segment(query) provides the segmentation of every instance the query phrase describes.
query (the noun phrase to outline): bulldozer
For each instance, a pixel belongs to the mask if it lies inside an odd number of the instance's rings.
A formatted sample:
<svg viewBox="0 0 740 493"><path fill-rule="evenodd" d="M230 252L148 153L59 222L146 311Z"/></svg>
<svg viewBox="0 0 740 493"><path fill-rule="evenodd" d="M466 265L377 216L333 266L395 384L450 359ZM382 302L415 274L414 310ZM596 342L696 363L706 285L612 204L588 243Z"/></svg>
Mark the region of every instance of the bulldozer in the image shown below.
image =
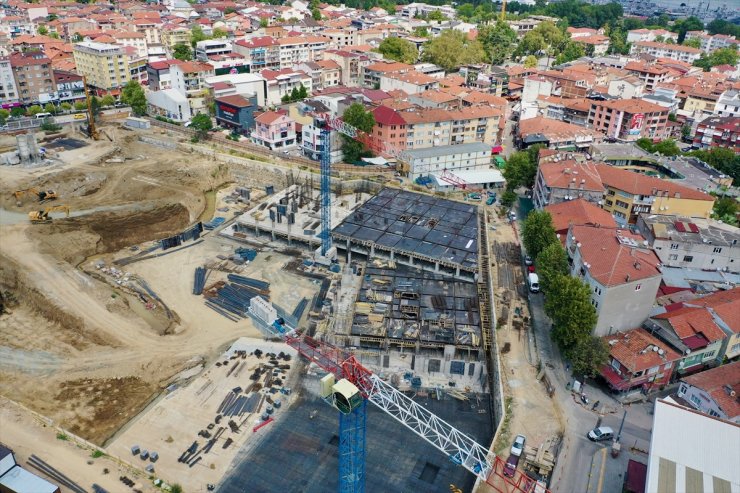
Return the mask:
<svg viewBox="0 0 740 493"><path fill-rule="evenodd" d="M65 205L57 205L55 206L50 206L42 210L29 212L28 216L31 223L37 224L42 223L48 223L52 221L51 213L57 211L65 211L68 218L70 213L70 208Z"/></svg>
<svg viewBox="0 0 740 493"><path fill-rule="evenodd" d="M31 187L31 188L20 190L15 191L13 195L18 202L24 195L29 194L34 194L39 198L39 202L43 202L51 200L56 200L58 197L55 191L51 190L38 190L37 188Z"/></svg>

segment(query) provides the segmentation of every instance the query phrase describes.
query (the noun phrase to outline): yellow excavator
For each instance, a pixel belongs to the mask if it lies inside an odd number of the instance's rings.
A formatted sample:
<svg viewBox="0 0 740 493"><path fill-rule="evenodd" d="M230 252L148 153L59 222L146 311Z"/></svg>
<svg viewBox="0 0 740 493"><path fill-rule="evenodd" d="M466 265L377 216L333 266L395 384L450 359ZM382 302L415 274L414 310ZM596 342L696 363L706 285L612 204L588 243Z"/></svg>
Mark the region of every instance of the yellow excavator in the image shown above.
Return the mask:
<svg viewBox="0 0 740 493"><path fill-rule="evenodd" d="M30 221L35 224L42 223L47 223L52 221L51 213L57 211L62 211L66 212L66 216L69 217L70 211L69 206L64 205L48 206L44 210L28 212L28 216Z"/></svg>
<svg viewBox="0 0 740 493"><path fill-rule="evenodd" d="M33 187L26 189L14 191L13 195L18 202L24 195L29 194L34 194L39 198L39 202L43 202L51 200L56 200L58 197L55 191L51 190L39 190Z"/></svg>

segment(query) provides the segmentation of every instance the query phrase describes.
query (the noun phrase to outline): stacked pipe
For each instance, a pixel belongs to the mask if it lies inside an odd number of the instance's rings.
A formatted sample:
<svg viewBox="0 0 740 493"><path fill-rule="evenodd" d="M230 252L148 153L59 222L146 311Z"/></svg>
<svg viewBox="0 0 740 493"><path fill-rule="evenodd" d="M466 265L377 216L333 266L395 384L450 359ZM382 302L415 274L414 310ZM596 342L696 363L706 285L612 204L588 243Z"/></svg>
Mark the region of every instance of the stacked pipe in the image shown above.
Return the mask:
<svg viewBox="0 0 740 493"><path fill-rule="evenodd" d="M194 277L194 282L193 295L202 295L205 284L207 269L203 267L196 267Z"/></svg>
<svg viewBox="0 0 740 493"><path fill-rule="evenodd" d="M308 304L309 300L306 298L302 298L302 299L295 308L292 313L292 317L297 321L300 320L303 313Z"/></svg>
<svg viewBox="0 0 740 493"><path fill-rule="evenodd" d="M255 288L259 290L265 291L269 290L269 283L267 282L235 274L228 274L228 280L235 283Z"/></svg>

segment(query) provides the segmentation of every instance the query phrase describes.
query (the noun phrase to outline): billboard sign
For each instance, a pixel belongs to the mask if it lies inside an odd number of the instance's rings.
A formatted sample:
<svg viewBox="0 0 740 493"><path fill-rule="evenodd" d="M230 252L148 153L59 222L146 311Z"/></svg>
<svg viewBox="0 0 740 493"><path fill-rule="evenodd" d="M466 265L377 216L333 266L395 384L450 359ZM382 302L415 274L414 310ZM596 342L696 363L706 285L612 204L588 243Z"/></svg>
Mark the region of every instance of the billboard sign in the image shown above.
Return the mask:
<svg viewBox="0 0 740 493"><path fill-rule="evenodd" d="M641 133L644 121L644 114L639 113L633 115L630 123L630 127L628 133L630 135L640 135Z"/></svg>

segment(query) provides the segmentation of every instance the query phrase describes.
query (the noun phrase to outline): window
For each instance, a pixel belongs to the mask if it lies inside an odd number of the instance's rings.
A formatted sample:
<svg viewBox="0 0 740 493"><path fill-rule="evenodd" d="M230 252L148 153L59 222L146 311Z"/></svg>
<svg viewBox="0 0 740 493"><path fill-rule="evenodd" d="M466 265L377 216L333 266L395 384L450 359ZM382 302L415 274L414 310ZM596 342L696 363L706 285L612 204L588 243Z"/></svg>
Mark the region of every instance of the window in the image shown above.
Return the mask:
<svg viewBox="0 0 740 493"><path fill-rule="evenodd" d="M677 260L678 256L677 254L670 254L668 259L673 261Z"/></svg>
<svg viewBox="0 0 740 493"><path fill-rule="evenodd" d="M640 291L641 289L641 284L637 284L635 287L635 291Z"/></svg>
<svg viewBox="0 0 740 493"><path fill-rule="evenodd" d="M740 343L736 343L738 344L734 344L731 348L731 352L734 352L740 350Z"/></svg>
<svg viewBox="0 0 740 493"><path fill-rule="evenodd" d="M703 357L704 359L712 357L715 355L716 351L712 350L713 351L709 351L703 354Z"/></svg>
<svg viewBox="0 0 740 493"><path fill-rule="evenodd" d="M693 256L687 255L688 256L684 256L683 259L684 262L689 262L689 263L693 261Z"/></svg>
<svg viewBox="0 0 740 493"><path fill-rule="evenodd" d="M691 403L695 405L698 408L702 407L701 406L701 401L697 396L693 395L691 395L690 398Z"/></svg>
<svg viewBox="0 0 740 493"><path fill-rule="evenodd" d="M673 250L677 250L679 248L679 244L677 243L671 243L670 249Z"/></svg>
<svg viewBox="0 0 740 493"><path fill-rule="evenodd" d="M721 253L722 249L721 247L716 247L713 249L713 253Z"/></svg>
<svg viewBox="0 0 740 493"><path fill-rule="evenodd" d="M720 417L720 414L715 411L711 409L709 411L709 415L713 417Z"/></svg>

